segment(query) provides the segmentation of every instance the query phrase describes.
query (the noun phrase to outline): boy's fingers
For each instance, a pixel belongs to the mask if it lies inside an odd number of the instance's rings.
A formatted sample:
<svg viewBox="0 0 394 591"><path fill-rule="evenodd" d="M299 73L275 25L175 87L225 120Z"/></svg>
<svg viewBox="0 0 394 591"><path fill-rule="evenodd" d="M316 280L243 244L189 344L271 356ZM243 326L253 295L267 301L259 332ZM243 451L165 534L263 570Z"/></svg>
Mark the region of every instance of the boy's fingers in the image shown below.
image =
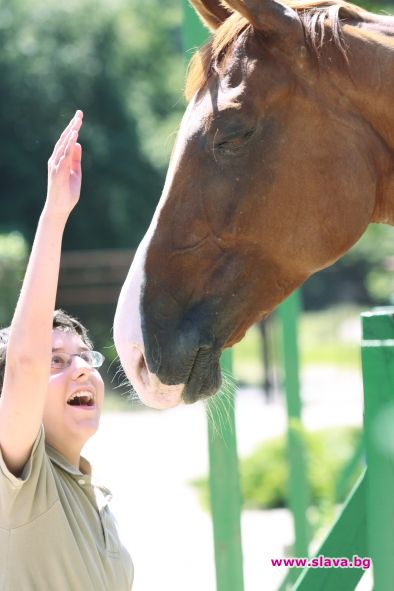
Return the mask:
<svg viewBox="0 0 394 591"><path fill-rule="evenodd" d="M67 126L62 133L58 141L62 141L68 133L69 132L71 128L75 126L75 124L79 124L78 129L78 131L82 123L83 114L81 110L77 110L73 118L72 118Z"/></svg>
<svg viewBox="0 0 394 591"><path fill-rule="evenodd" d="M82 124L82 119L83 115L82 111L77 111L75 115L63 132L60 137L56 144L51 158L57 163L59 159L59 152L64 146L67 142L69 138L70 133L74 130L79 131Z"/></svg>
<svg viewBox="0 0 394 591"><path fill-rule="evenodd" d="M55 146L53 153L50 159L50 162L57 164L62 155L64 155L65 146L66 146L73 131L73 130L71 127L61 141L60 138Z"/></svg>
<svg viewBox="0 0 394 591"><path fill-rule="evenodd" d="M65 139L62 149L59 149L54 160L54 164L55 166L59 164L61 160L69 159L71 152L72 145L76 143L78 136L77 130L71 130L69 134Z"/></svg>
<svg viewBox="0 0 394 591"><path fill-rule="evenodd" d="M59 139L55 147L54 155L57 155L58 151L61 150L68 141L70 134L74 131L78 132L82 124L82 118L78 117L72 120L69 125L63 133Z"/></svg>
<svg viewBox="0 0 394 591"><path fill-rule="evenodd" d="M72 149L76 142L78 137L78 133L76 130L72 130L68 138L65 142L64 156L69 159L72 153Z"/></svg>

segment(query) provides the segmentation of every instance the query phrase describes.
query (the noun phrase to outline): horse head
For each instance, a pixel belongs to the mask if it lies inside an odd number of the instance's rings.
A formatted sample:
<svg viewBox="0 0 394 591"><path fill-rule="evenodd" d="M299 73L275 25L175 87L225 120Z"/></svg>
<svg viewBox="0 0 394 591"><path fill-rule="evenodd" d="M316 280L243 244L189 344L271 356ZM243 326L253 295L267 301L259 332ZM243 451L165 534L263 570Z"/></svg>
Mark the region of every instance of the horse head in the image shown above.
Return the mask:
<svg viewBox="0 0 394 591"><path fill-rule="evenodd" d="M173 151L163 193L148 231L138 249L120 297L114 325L115 342L124 370L140 397L149 406L165 408L207 397L220 387L219 359L221 351L239 341L251 324L267 315L311 274L337 260L358 239L377 212L378 156L384 149L346 88L354 86L337 13L332 12L333 2L314 4L318 12L283 5L275 0L191 0L203 21L212 31L212 39L194 57L189 70L186 89L189 101ZM359 17L356 7L345 5L345 17L349 20ZM325 33L327 41L318 47Z"/></svg>

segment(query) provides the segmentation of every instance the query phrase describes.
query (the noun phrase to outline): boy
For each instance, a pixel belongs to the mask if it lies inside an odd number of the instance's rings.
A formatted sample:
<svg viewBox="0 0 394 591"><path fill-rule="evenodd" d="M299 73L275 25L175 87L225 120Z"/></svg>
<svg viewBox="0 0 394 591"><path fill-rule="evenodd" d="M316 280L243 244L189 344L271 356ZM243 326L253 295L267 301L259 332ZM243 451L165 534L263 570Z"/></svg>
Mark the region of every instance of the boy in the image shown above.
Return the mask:
<svg viewBox="0 0 394 591"><path fill-rule="evenodd" d="M91 465L80 455L83 445L98 429L104 394L103 381L97 369L103 362L103 356L93 350L85 328L76 320L61 311L54 312L60 260L62 235L69 215L79 200L81 184L81 146L77 141L83 114L79 110L58 140L48 164L48 188L46 202L41 215L21 292L10 328L0 332L0 385L2 389L0 401L0 590L9 591L130 591L134 572L131 559L119 540L114 520L108 508L109 490L91 485Z"/></svg>

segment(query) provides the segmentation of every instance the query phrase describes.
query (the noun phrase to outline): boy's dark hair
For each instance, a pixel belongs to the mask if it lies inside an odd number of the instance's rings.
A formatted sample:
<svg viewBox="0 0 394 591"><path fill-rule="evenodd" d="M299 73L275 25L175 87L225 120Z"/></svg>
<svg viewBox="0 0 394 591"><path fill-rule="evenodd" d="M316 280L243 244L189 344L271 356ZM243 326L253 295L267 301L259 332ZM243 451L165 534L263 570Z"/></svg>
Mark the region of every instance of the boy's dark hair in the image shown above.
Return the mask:
<svg viewBox="0 0 394 591"><path fill-rule="evenodd" d="M53 328L61 331L74 333L80 336L85 345L92 349L93 345L88 335L87 329L77 319L60 309L54 311L53 320ZM7 349L10 327L8 327L0 330L0 397L2 389L4 377L6 358Z"/></svg>

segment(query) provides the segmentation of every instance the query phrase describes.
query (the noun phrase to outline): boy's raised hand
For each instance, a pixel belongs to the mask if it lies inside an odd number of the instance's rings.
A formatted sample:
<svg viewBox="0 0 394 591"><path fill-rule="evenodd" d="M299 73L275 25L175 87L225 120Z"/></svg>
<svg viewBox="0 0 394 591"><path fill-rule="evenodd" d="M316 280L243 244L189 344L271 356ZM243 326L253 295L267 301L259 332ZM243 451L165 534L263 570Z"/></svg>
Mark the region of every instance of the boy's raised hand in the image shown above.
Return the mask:
<svg viewBox="0 0 394 591"><path fill-rule="evenodd" d="M80 194L82 173L81 168L81 162L82 150L81 145L77 142L79 130L81 128L83 115L82 111L77 111L75 115L61 135L48 162L48 189L45 209L53 214L68 217L68 216L78 201Z"/></svg>

